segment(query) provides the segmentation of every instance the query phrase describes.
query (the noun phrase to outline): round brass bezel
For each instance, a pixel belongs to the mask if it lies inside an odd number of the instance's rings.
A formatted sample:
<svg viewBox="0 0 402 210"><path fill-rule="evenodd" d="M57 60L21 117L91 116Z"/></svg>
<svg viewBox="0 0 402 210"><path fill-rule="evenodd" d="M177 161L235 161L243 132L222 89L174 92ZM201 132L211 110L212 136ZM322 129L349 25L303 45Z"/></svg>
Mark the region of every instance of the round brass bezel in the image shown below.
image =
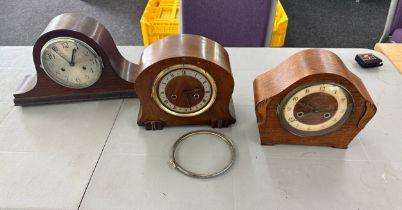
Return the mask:
<svg viewBox="0 0 402 210"><path fill-rule="evenodd" d="M191 117L199 115L207 111L214 103L216 99L217 95L217 87L215 82L213 78L208 72L201 68L197 66L190 64L177 64L171 66L164 69L158 74L153 83L152 88L152 97L158 106L159 107L164 111L169 114L176 116L183 117ZM193 71L195 71L201 74L207 79L211 86L211 88L212 94L210 99L206 105L202 108L194 112L187 113L177 112L170 109L164 105L161 102L157 92L158 86L159 88L160 81L163 77L173 71L177 70L178 69L189 69Z"/></svg>

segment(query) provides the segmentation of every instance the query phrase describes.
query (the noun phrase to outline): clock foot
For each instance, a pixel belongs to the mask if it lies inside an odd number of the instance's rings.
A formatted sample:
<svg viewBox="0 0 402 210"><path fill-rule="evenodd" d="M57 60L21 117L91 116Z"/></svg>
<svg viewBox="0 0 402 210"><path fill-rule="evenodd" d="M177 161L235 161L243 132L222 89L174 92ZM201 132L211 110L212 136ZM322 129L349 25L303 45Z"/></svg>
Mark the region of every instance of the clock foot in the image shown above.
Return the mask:
<svg viewBox="0 0 402 210"><path fill-rule="evenodd" d="M346 149L349 147L346 145L334 145L331 147L335 148L340 149Z"/></svg>
<svg viewBox="0 0 402 210"><path fill-rule="evenodd" d="M218 120L211 120L211 124L212 128L225 128L229 126L230 122L229 120L225 119L220 119Z"/></svg>
<svg viewBox="0 0 402 210"><path fill-rule="evenodd" d="M145 129L148 130L162 130L165 125L165 123L161 121L148 121L144 123Z"/></svg>

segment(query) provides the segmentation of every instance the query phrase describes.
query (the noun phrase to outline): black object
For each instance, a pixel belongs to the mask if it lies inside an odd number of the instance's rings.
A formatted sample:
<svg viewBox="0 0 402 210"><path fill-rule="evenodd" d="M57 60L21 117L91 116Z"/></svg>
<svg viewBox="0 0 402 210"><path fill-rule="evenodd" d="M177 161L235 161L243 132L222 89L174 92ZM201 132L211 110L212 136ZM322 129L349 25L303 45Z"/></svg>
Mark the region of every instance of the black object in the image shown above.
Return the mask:
<svg viewBox="0 0 402 210"><path fill-rule="evenodd" d="M381 66L383 65L383 63L381 59L370 53L366 53L362 54L357 54L355 58L355 59L359 64L361 67L366 68Z"/></svg>

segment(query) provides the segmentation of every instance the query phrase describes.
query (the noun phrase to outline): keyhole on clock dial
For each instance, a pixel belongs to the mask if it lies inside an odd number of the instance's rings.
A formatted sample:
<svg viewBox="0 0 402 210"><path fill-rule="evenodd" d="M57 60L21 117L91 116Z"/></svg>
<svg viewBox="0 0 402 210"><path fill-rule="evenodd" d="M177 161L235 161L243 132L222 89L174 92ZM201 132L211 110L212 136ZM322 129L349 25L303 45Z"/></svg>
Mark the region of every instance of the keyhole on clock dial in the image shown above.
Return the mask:
<svg viewBox="0 0 402 210"><path fill-rule="evenodd" d="M304 112L297 112L296 116L299 118L302 118L304 116Z"/></svg>
<svg viewBox="0 0 402 210"><path fill-rule="evenodd" d="M167 83L165 90L166 95L171 103L179 107L192 107L200 103L203 98L205 93L203 86L201 82L195 78L190 76L177 76Z"/></svg>

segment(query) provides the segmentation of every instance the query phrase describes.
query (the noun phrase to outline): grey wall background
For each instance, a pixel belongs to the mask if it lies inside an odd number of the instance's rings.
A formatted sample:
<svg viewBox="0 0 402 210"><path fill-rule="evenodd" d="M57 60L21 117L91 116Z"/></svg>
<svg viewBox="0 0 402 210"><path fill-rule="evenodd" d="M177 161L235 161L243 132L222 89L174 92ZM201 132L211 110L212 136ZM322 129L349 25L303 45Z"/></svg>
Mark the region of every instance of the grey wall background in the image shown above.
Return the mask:
<svg viewBox="0 0 402 210"><path fill-rule="evenodd" d="M288 15L289 19L288 33L285 46L294 47L353 47L372 48L379 39L384 27L390 0L362 0L358 4L354 0L281 0ZM58 14L69 12L86 14L96 18L107 27L118 45L143 45L139 21L148 0L0 0L0 45L33 45L50 20Z"/></svg>
<svg viewBox="0 0 402 210"><path fill-rule="evenodd" d="M140 19L147 2L147 0L0 0L0 45L33 45L44 29L52 18L62 13L79 13L88 15L97 19L106 26L111 33L115 41L119 45L143 45L140 24Z"/></svg>

